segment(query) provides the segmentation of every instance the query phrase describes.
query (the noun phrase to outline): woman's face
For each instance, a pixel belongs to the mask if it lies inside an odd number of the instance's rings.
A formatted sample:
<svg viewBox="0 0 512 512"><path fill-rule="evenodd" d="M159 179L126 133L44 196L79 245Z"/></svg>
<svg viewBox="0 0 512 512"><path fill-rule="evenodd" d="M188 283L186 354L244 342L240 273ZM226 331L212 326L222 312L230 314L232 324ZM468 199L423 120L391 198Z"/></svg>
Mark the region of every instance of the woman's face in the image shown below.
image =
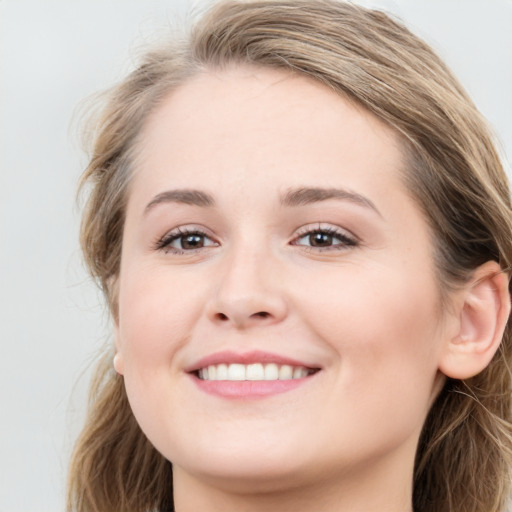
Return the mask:
<svg viewBox="0 0 512 512"><path fill-rule="evenodd" d="M155 447L173 462L175 473L227 482L260 482L262 486L294 485L331 476L411 472L419 431L442 379L437 367L443 345L449 336L447 319L441 317L430 235L425 219L399 179L405 164L395 133L369 114L315 82L283 72L242 67L202 73L172 93L150 118L142 135L141 149L128 200L119 287L119 319L116 329L118 363L136 419Z"/></svg>

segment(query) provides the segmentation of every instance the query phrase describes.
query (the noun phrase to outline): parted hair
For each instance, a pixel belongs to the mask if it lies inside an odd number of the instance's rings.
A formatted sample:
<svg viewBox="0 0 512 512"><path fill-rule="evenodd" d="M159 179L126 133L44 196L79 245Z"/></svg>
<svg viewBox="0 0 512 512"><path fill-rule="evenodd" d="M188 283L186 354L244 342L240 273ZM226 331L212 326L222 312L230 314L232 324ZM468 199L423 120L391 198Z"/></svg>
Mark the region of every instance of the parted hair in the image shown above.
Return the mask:
<svg viewBox="0 0 512 512"><path fill-rule="evenodd" d="M492 259L507 273L512 261L512 221L510 196L507 180L489 127L463 88L434 51L399 21L382 12L335 0L228 0L215 3L193 23L186 33L145 54L135 71L109 92L94 126L90 159L80 184L87 194L81 229L81 243L88 268L104 292L113 318L118 319L117 290L126 200L136 161L138 135L149 115L171 91L201 71L240 64L287 70L312 78L378 117L399 134L406 161L403 179L431 227L441 295L469 279L478 266ZM415 464L413 499L414 512L504 512L510 491L512 458L511 377L512 336L508 324L500 347L489 366L477 376L463 381L449 378L429 412L419 442ZM132 414L121 377L111 368L112 351L105 351L93 378L87 420L75 447L70 468L67 507L69 512L161 512L173 509L172 466L147 440Z"/></svg>

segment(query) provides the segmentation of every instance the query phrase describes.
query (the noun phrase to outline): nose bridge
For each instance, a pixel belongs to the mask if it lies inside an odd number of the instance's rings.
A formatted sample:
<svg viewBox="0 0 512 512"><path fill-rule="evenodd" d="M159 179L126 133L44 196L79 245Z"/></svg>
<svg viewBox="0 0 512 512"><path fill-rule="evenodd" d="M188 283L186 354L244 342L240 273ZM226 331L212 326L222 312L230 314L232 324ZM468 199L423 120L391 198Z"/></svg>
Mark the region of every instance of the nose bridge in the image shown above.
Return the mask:
<svg viewBox="0 0 512 512"><path fill-rule="evenodd" d="M286 314L286 302L279 278L279 262L277 257L270 248L268 242L252 240L249 237L235 242L226 252L222 267L217 278L217 284L209 312L211 319L217 322L229 323L238 327L245 327L257 324L279 322Z"/></svg>

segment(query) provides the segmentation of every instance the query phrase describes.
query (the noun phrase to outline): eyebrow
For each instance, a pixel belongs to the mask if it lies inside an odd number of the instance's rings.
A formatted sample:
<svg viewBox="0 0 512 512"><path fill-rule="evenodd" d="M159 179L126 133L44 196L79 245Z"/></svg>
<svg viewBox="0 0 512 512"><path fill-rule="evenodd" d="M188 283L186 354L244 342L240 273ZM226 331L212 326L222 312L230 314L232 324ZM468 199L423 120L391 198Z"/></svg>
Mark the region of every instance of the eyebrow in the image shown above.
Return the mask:
<svg viewBox="0 0 512 512"><path fill-rule="evenodd" d="M289 189L280 199L281 204L286 207L296 207L333 199L349 201L368 208L374 211L380 216L382 216L378 209L372 201L366 197L355 192L337 188L301 187L296 189ZM145 214L158 204L167 203L178 203L202 207L214 207L216 203L212 195L200 190L190 189L177 189L175 190L169 190L158 194L149 202L145 208Z"/></svg>
<svg viewBox="0 0 512 512"><path fill-rule="evenodd" d="M146 213L158 204L167 203L178 203L203 207L211 207L215 206L215 201L211 195L203 191L190 189L180 189L176 190L171 190L165 191L157 195L149 202L145 208L145 213Z"/></svg>
<svg viewBox="0 0 512 512"><path fill-rule="evenodd" d="M375 204L371 200L364 196L355 192L337 188L312 188L302 187L288 190L281 199L282 206L294 207L306 205L331 199L344 200L366 207L374 211L380 216L382 216Z"/></svg>

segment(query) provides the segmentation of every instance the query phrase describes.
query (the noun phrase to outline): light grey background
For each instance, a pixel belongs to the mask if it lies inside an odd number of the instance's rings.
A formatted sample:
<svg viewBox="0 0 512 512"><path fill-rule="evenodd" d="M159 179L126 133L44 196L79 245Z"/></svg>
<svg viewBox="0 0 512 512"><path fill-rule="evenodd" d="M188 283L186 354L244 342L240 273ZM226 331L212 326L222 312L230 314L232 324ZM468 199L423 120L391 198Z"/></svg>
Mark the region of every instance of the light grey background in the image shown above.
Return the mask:
<svg viewBox="0 0 512 512"><path fill-rule="evenodd" d="M0 512L63 511L64 481L70 450L83 418L88 377L87 368L101 344L108 338L109 326L100 297L86 275L79 255L77 239L79 213L75 205L76 184L85 160L70 121L80 100L116 81L130 69L135 48L167 32L170 22L192 5L189 0L0 0L0 355ZM512 152L512 0L428 0L359 1L365 5L385 7L403 17L412 29L427 39L445 57L496 130L510 159Z"/></svg>

